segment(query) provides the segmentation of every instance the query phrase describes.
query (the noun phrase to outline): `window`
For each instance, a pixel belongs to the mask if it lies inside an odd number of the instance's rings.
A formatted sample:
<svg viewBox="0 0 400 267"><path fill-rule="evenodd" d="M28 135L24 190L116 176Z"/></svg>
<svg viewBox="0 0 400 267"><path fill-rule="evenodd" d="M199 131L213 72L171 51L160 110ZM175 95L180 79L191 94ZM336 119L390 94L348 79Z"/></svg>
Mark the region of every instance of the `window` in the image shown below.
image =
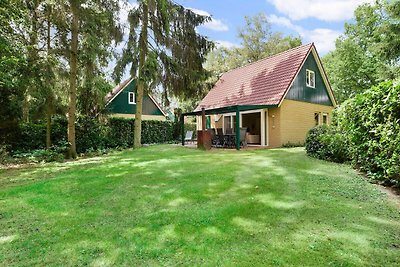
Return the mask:
<svg viewBox="0 0 400 267"><path fill-rule="evenodd" d="M236 116L234 115L224 115L224 128L225 132L229 129L233 132L235 132L236 122Z"/></svg>
<svg viewBox="0 0 400 267"><path fill-rule="evenodd" d="M306 86L308 87L315 88L315 73L313 71L306 69Z"/></svg>
<svg viewBox="0 0 400 267"><path fill-rule="evenodd" d="M324 125L328 124L328 115L329 114L325 113L323 115L323 124L326 124Z"/></svg>
<svg viewBox="0 0 400 267"><path fill-rule="evenodd" d="M320 118L319 113L315 112L317 113L314 113L315 126L318 126L319 124L319 116Z"/></svg>
<svg viewBox="0 0 400 267"><path fill-rule="evenodd" d="M135 104L135 93L133 92L129 92L128 96L128 100L129 104Z"/></svg>

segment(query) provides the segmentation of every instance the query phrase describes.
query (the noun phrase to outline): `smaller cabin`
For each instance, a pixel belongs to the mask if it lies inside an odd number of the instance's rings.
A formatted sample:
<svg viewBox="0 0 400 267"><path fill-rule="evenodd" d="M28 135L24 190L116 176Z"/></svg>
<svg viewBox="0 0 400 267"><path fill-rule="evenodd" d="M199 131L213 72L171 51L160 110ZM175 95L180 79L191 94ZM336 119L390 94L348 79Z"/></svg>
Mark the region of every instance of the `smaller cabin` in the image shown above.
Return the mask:
<svg viewBox="0 0 400 267"><path fill-rule="evenodd" d="M111 116L129 118L135 118L136 108L136 83L135 79L131 78L116 86L111 92L109 92L105 98L107 112L111 114ZM154 120L165 121L168 116L157 101L149 94L143 96L142 119L145 120Z"/></svg>

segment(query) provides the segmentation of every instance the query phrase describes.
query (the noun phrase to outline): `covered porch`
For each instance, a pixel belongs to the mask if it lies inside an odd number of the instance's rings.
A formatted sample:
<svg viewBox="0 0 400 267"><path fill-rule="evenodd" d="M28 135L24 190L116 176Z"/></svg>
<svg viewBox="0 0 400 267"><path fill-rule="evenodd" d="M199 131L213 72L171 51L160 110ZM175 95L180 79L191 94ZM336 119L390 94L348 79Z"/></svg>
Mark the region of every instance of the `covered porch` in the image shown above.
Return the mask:
<svg viewBox="0 0 400 267"><path fill-rule="evenodd" d="M186 116L197 116L197 131L204 132L213 129L217 132L223 132L224 135L229 134L234 138L234 145L237 150L240 150L241 146L241 138L240 134L241 130L246 129L246 144L253 146L269 146L268 123L268 109L277 107L277 105L236 105L234 106L215 108L209 108L203 107L199 110L187 113L181 114L182 132L182 145L185 146L185 134L183 122Z"/></svg>

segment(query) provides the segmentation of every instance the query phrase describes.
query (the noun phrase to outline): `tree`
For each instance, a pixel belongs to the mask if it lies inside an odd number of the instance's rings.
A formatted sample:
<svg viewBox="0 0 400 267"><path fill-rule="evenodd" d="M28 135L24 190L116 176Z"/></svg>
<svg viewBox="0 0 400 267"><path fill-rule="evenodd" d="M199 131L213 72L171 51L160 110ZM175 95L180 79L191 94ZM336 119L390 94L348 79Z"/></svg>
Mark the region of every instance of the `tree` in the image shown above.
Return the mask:
<svg viewBox="0 0 400 267"><path fill-rule="evenodd" d="M99 74L101 66L106 65L112 54L111 47L113 42L118 43L122 37L118 22L119 1L115 0L70 0L61 2L63 7L61 14L62 18L56 21L56 27L59 32L58 42L60 45L60 53L68 63L69 71L68 112L68 141L70 145L68 152L68 158L77 158L76 147L75 125L77 109L77 100L78 78L82 76L84 81L91 85L91 81Z"/></svg>
<svg viewBox="0 0 400 267"><path fill-rule="evenodd" d="M140 0L136 8L129 12L129 37L121 57L118 62L115 71L115 76L118 83L126 67L131 63L130 76L137 77L136 98L136 109L134 131L134 148L141 147L141 128L143 95L160 84L163 89L163 96L167 103L169 94L184 99L200 93L201 81L208 77L202 66L206 55L214 44L196 32L196 28L211 18L199 15L170 0Z"/></svg>
<svg viewBox="0 0 400 267"><path fill-rule="evenodd" d="M355 22L345 24L345 33L336 40L336 49L323 57L323 61L329 75L332 87L339 102L341 102L357 94L366 90L382 81L399 77L400 66L399 59L400 51L399 47L400 35L400 28L399 24L394 22L399 20L400 13L395 12L399 10L400 2L390 4L382 1L378 1L373 4L364 4L359 6L354 12L355 18Z"/></svg>
<svg viewBox="0 0 400 267"><path fill-rule="evenodd" d="M256 61L300 45L302 44L301 39L298 37L286 36L285 38L281 32L271 32L271 25L264 13L260 13L252 17L245 16L246 25L238 30L238 36L241 40L241 48L238 50L247 63Z"/></svg>
<svg viewBox="0 0 400 267"><path fill-rule="evenodd" d="M12 3L7 1L0 6L0 92L0 127L4 124L11 122L15 122L23 117L21 112L22 110L23 92L22 86L25 78L23 74L27 67L27 60L23 53L26 48L25 44L18 38L15 38L14 31L11 22L23 20L24 16L22 10Z"/></svg>
<svg viewBox="0 0 400 267"><path fill-rule="evenodd" d="M246 25L238 30L238 36L241 40L241 46L232 48L219 47L208 54L204 68L210 72L210 76L203 85L203 93L188 105L196 106L196 102L203 98L205 94L209 91L223 73L261 59L287 50L298 46L302 44L300 37L286 36L279 32L273 32L265 14L261 13L251 17L245 16Z"/></svg>

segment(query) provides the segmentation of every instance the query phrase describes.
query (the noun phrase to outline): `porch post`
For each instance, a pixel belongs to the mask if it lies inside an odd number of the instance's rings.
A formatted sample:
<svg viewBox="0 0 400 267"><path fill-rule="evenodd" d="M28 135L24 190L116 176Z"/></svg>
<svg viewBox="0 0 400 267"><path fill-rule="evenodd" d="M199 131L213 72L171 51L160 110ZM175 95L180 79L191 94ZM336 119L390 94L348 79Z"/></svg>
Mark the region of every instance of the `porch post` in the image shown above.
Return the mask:
<svg viewBox="0 0 400 267"><path fill-rule="evenodd" d="M261 112L260 121L261 119L261 146L265 146L265 142L266 130L265 116L265 112L264 108Z"/></svg>
<svg viewBox="0 0 400 267"><path fill-rule="evenodd" d="M205 109L203 106L202 111L202 131L204 134L206 127L206 120Z"/></svg>
<svg viewBox="0 0 400 267"><path fill-rule="evenodd" d="M180 117L181 127L181 136L182 146L186 145L185 144L185 137L184 122L184 116L182 113Z"/></svg>
<svg viewBox="0 0 400 267"><path fill-rule="evenodd" d="M240 113L239 106L237 106L236 109L236 149L239 150L240 150Z"/></svg>

